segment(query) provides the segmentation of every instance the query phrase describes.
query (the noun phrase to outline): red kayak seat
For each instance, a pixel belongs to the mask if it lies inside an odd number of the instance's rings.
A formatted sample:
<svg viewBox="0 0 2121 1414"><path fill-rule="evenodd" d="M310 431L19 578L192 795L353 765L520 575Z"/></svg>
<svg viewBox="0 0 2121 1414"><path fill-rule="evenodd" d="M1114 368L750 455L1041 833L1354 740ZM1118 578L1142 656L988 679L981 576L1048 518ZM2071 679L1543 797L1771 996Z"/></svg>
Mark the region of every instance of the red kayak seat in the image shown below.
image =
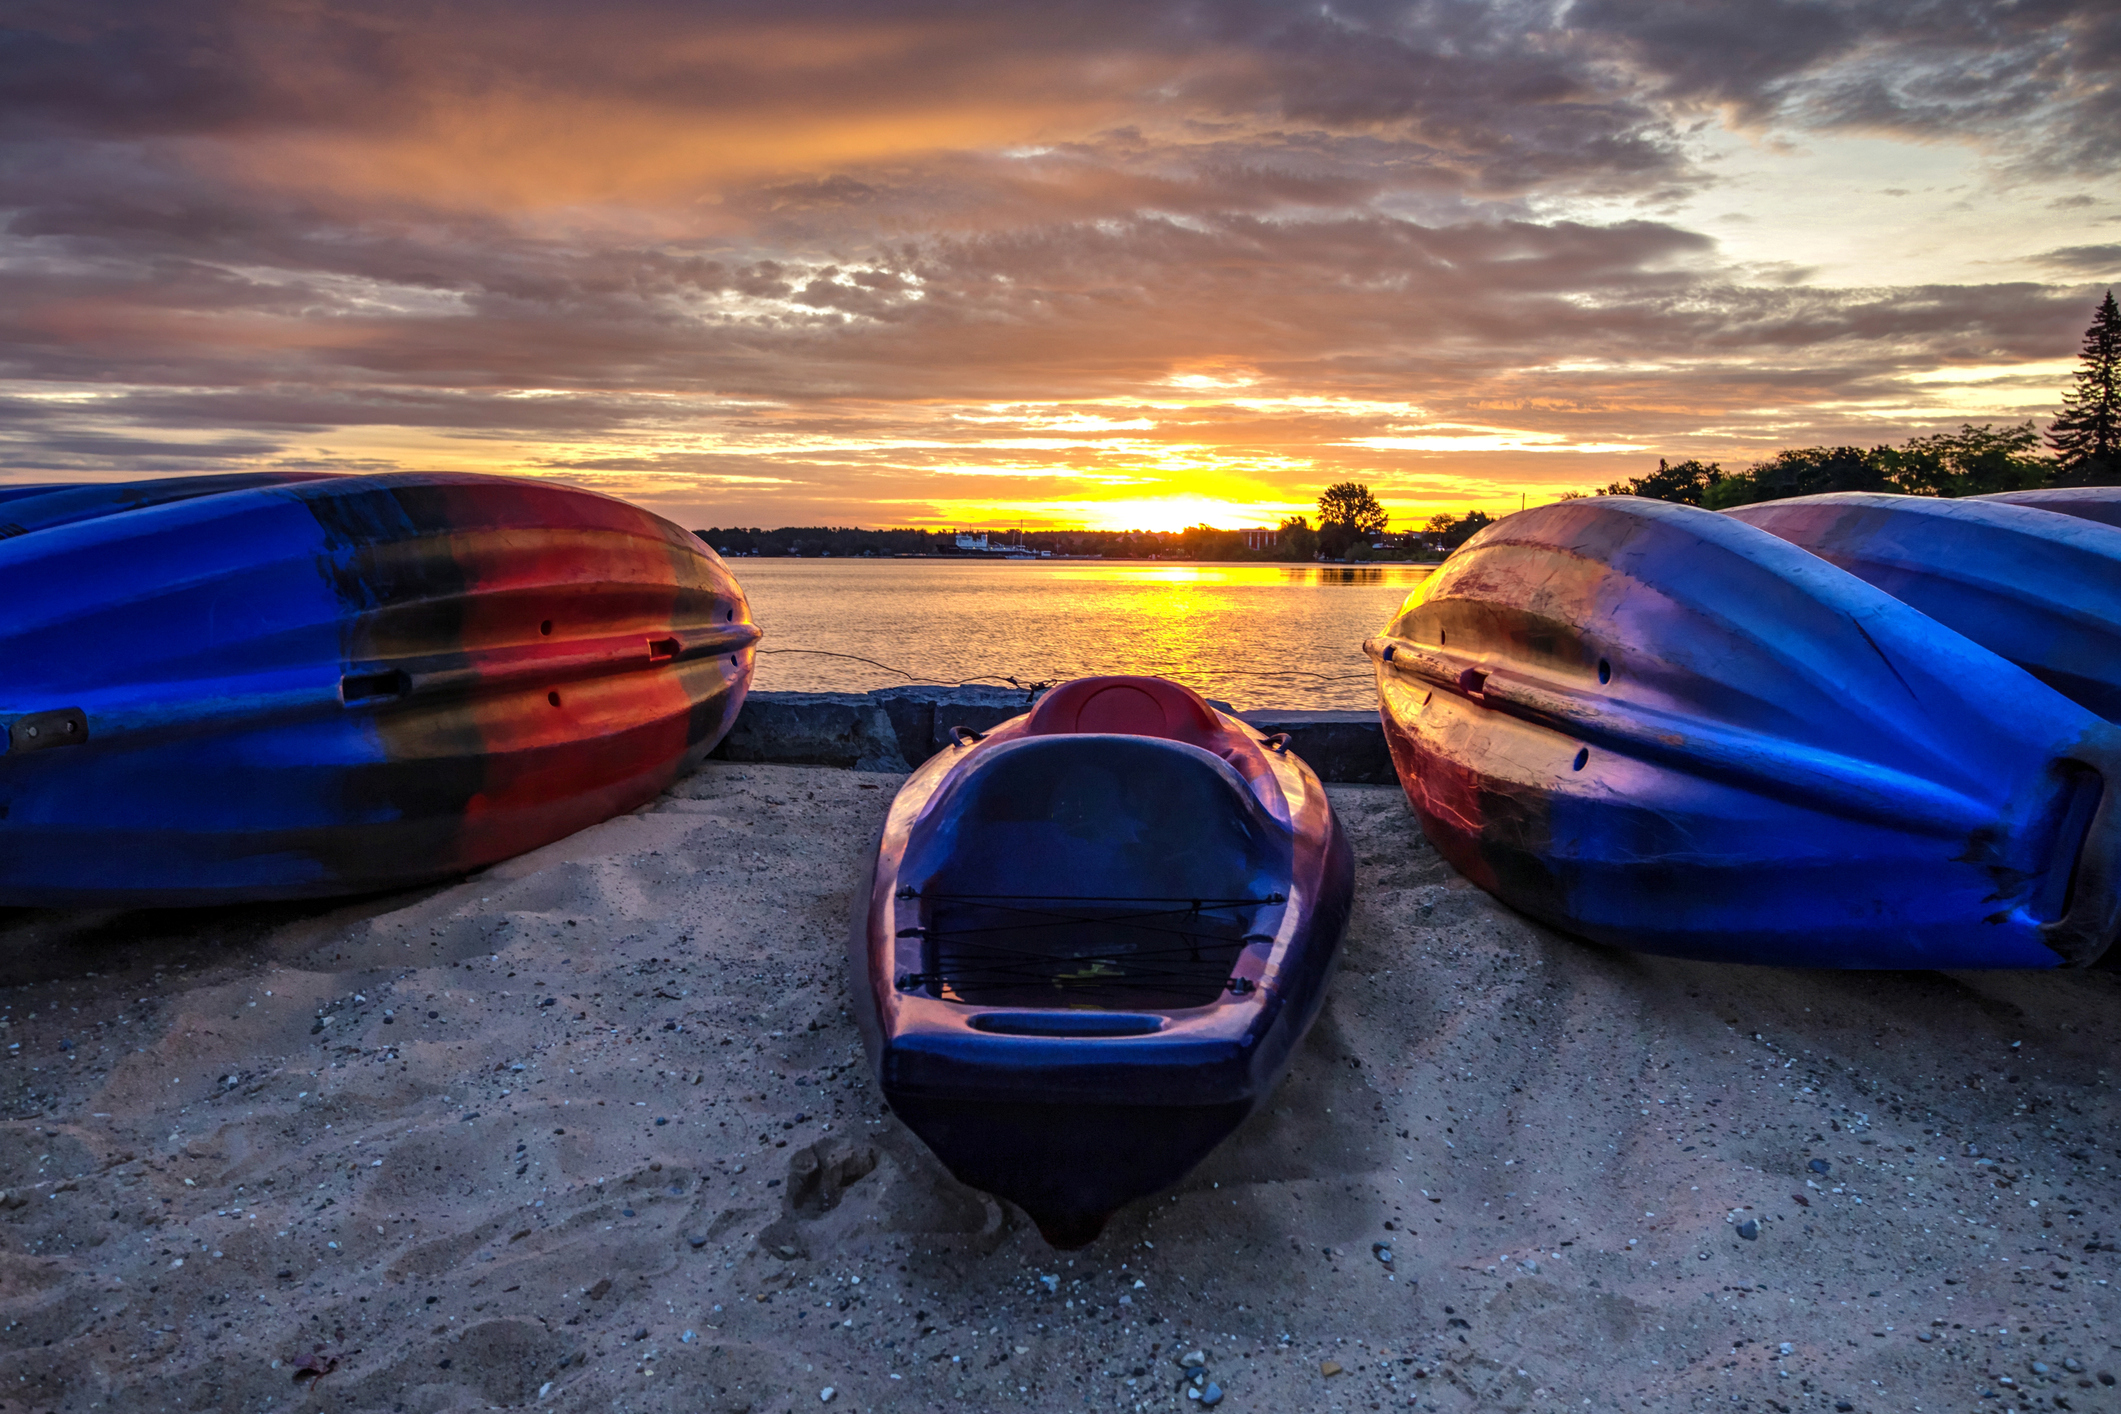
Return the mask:
<svg viewBox="0 0 2121 1414"><path fill-rule="evenodd" d="M1090 733L1122 734L1175 740L1217 752L1225 746L1223 729L1214 711L1197 693L1178 683L1152 676L1109 675L1074 680L1050 690L1031 712L1024 728L1026 736Z"/></svg>

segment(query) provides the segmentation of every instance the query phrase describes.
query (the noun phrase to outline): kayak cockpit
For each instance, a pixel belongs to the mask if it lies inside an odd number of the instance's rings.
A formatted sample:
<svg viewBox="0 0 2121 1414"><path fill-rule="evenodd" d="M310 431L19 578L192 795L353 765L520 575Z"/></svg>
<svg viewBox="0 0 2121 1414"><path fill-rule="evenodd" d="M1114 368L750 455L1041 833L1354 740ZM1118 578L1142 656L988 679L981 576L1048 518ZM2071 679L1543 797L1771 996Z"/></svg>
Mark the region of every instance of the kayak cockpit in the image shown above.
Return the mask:
<svg viewBox="0 0 2121 1414"><path fill-rule="evenodd" d="M1232 975L1241 952L1252 943L1272 943L1289 886L1292 837L1229 764L1202 748L1166 739L1124 735L1071 734L1021 737L995 746L940 795L910 842L898 896L899 990L976 1006L1159 1010L1202 1007L1250 986Z"/></svg>
<svg viewBox="0 0 2121 1414"><path fill-rule="evenodd" d="M1098 677L1057 686L1032 711L981 734L967 731L914 774L893 804L851 937L857 1016L887 1102L962 1181L1018 1203L1058 1248L1089 1243L1119 1206L1175 1183L1250 1114L1281 1074L1322 1001L1352 899L1352 860L1319 781L1301 761L1180 685L1148 677Z"/></svg>

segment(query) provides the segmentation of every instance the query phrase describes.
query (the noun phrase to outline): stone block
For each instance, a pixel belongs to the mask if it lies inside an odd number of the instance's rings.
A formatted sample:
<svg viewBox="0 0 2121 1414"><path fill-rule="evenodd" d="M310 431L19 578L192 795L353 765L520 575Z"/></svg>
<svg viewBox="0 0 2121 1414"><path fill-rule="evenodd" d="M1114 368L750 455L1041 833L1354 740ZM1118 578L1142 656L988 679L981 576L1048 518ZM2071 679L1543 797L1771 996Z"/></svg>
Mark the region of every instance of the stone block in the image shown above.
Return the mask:
<svg viewBox="0 0 2121 1414"><path fill-rule="evenodd" d="M1305 761L1325 783L1392 784L1396 779L1377 711L1257 709L1237 715L1264 734L1288 732L1291 750Z"/></svg>
<svg viewBox="0 0 2121 1414"><path fill-rule="evenodd" d="M832 766L869 771L903 773L911 769L890 716L882 703L865 694L769 692L751 692L728 735L711 754L713 759Z"/></svg>
<svg viewBox="0 0 2121 1414"><path fill-rule="evenodd" d="M1030 694L1019 689L920 685L876 690L868 695L880 703L892 722L903 756L915 766L952 742L951 728L960 724L981 732L1031 709Z"/></svg>
<svg viewBox="0 0 2121 1414"><path fill-rule="evenodd" d="M908 686L864 694L752 692L731 731L713 754L714 759L832 766L904 773L951 743L951 728L960 724L982 732L1030 709L1027 694L1020 690L978 687ZM1390 785L1395 778L1376 712L1259 709L1236 715L1262 733L1289 732L1292 748L1326 782Z"/></svg>

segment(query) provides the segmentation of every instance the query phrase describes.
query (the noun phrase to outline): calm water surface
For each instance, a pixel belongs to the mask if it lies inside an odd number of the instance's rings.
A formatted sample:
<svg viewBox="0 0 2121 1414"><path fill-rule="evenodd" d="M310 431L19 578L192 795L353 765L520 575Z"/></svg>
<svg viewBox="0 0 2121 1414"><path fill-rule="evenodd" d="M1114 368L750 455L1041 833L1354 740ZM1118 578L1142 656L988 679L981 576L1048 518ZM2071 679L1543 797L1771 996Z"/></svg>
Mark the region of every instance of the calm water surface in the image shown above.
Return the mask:
<svg viewBox="0 0 2121 1414"><path fill-rule="evenodd" d="M1140 562L761 559L730 560L766 635L754 683L760 690L861 691L913 681L952 683L1013 677L1028 683L1104 673L1149 673L1169 677L1237 707L1369 708L1375 705L1375 684L1360 642L1382 628L1431 567L1408 565L1346 566ZM815 649L873 659L906 675L839 658L786 651Z"/></svg>

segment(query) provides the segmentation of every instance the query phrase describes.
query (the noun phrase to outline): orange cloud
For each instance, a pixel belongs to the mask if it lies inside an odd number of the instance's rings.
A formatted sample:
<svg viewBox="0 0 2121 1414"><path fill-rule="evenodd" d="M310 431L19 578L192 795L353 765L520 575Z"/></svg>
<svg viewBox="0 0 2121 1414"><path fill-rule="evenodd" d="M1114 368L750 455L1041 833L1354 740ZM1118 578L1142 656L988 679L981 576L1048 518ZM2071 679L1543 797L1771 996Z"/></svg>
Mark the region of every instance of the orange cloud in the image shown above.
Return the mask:
<svg viewBox="0 0 2121 1414"><path fill-rule="evenodd" d="M190 0L179 6L31 8L0 52L0 156L10 177L0 310L0 476L50 478L264 467L456 466L585 480L698 523L1270 525L1340 479L1368 482L1400 523L1599 485L1673 455L1744 462L1804 441L1883 441L1948 424L2045 416L2089 307L2074 279L2103 268L2111 124L2069 6L1924 16L1861 0L1805 24L1801 0L1763 0L1779 21L1586 0L1556 12L1481 6L950 5L743 4ZM1855 131L2022 153L2010 189L1909 196L1908 230L2009 208L2040 227L2025 259L1940 274L1916 241L1893 244L1897 284L1846 286L1730 254L1736 221L1765 252L1804 220L1771 142L1736 166L1701 144L1704 111L1789 139Z"/></svg>

